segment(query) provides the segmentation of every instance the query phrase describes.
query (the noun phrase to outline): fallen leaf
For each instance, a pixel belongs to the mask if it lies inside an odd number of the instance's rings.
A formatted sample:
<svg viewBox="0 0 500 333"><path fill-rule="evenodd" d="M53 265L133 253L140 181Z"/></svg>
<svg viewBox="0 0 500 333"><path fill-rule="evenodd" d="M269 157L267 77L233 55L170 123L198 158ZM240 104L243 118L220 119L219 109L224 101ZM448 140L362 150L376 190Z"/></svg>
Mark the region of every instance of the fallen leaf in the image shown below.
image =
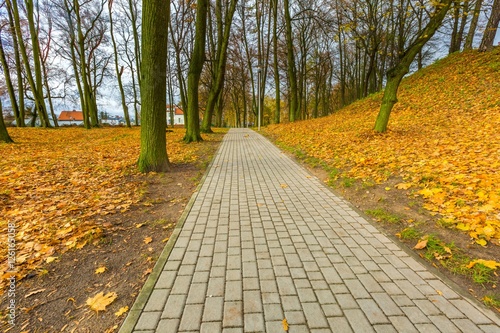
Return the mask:
<svg viewBox="0 0 500 333"><path fill-rule="evenodd" d="M144 239L144 243L147 244L151 243L152 241L152 237L145 237Z"/></svg>
<svg viewBox="0 0 500 333"><path fill-rule="evenodd" d="M484 247L485 246L487 245L487 241L484 239L477 239L475 242L480 245Z"/></svg>
<svg viewBox="0 0 500 333"><path fill-rule="evenodd" d="M105 295L104 296L104 292L100 292L95 296L87 299L86 304L90 306L91 309L97 312L100 311L104 311L108 305L112 303L117 297L117 294L114 292L110 292Z"/></svg>
<svg viewBox="0 0 500 333"><path fill-rule="evenodd" d="M289 328L289 325L286 318L284 319L283 319L282 323L284 331L288 332Z"/></svg>
<svg viewBox="0 0 500 333"><path fill-rule="evenodd" d="M115 316L119 317L120 316L127 312L130 309L128 308L130 307L126 306L121 308L116 312L115 311Z"/></svg>
<svg viewBox="0 0 500 333"><path fill-rule="evenodd" d="M107 269L107 268L103 266L101 267L100 267L95 270L95 274L99 274L104 273Z"/></svg>
<svg viewBox="0 0 500 333"><path fill-rule="evenodd" d="M169 239L169 237L167 237L163 239L162 242L164 243L168 241Z"/></svg>
<svg viewBox="0 0 500 333"><path fill-rule="evenodd" d="M439 290L436 290L437 294L441 296L444 294Z"/></svg>
<svg viewBox="0 0 500 333"><path fill-rule="evenodd" d="M280 184L281 188L288 188L288 185L286 184L281 184L281 186Z"/></svg>
<svg viewBox="0 0 500 333"><path fill-rule="evenodd" d="M140 228L146 224L144 223L137 223L139 224L135 224L136 229L137 228Z"/></svg>
<svg viewBox="0 0 500 333"><path fill-rule="evenodd" d="M47 257L46 259L46 263L50 263L56 260L58 258L56 257Z"/></svg>
<svg viewBox="0 0 500 333"><path fill-rule="evenodd" d="M400 189L406 190L412 186L412 184L410 183L400 183L395 185L395 188Z"/></svg>
<svg viewBox="0 0 500 333"><path fill-rule="evenodd" d="M495 268L500 267L500 263L493 260L489 260L477 259L472 261L465 267L470 268L471 268L476 264L481 264L487 267L493 269L497 269Z"/></svg>
<svg viewBox="0 0 500 333"><path fill-rule="evenodd" d="M414 249L420 250L421 249L422 249L426 247L428 242L428 239L422 239L424 240L420 240L414 247Z"/></svg>

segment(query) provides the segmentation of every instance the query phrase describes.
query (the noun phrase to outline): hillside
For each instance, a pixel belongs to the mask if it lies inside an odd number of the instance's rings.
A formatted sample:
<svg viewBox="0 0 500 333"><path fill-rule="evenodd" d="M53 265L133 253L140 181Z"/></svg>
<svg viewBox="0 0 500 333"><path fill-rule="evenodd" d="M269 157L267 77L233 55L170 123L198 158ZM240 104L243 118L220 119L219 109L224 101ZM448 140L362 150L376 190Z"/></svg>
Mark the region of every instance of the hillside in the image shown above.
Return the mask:
<svg viewBox="0 0 500 333"><path fill-rule="evenodd" d="M353 104L327 117L293 123L267 126L265 133L283 147L315 165L321 165L329 174L329 181L348 196L356 196L351 187L355 187L362 194L381 190L393 197L402 196L406 198L404 210L421 212L430 218L425 223L403 216L399 220L403 223L393 230L403 231L415 226L419 236L413 242L427 239L429 233L448 234L451 229L462 242L464 248L475 249L469 256L475 259L498 259L500 240L500 47L489 53L468 52L452 55L439 61L405 79L399 91L399 101L392 112L387 134L378 134L372 131L383 93L375 94ZM380 218L381 212L367 207L377 207L377 202L365 205L358 204L368 214ZM496 270L497 261L486 263ZM380 201L379 197L372 196L375 201ZM387 210L391 213L390 204Z"/></svg>

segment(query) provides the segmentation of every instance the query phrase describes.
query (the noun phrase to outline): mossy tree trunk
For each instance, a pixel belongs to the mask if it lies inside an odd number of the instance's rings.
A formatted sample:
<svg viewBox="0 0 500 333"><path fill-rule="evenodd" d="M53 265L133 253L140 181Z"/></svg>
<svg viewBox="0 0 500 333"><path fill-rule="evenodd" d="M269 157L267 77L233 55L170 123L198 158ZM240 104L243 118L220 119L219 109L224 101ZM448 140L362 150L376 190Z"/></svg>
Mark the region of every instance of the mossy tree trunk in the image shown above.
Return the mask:
<svg viewBox="0 0 500 333"><path fill-rule="evenodd" d="M142 106L141 115L141 149L138 163L139 171L144 172L154 171L159 172L164 172L170 169L166 146L166 85L167 53L168 31L167 31L170 2L162 0L143 0L142 43L141 86L140 86Z"/></svg>
<svg viewBox="0 0 500 333"><path fill-rule="evenodd" d="M3 111L1 99L0 100L0 141L2 141L6 143L12 143L13 141L8 133L3 117Z"/></svg>
<svg viewBox="0 0 500 333"><path fill-rule="evenodd" d="M188 101L187 116L188 119L184 141L188 143L202 141L200 130L199 103L198 96L198 91L200 78L205 58L206 29L207 27L208 0L197 0L197 8L195 28L195 37L193 51L189 65L187 91L187 103Z"/></svg>
<svg viewBox="0 0 500 333"><path fill-rule="evenodd" d="M425 27L421 30L414 40L408 47L402 55L398 64L387 72L387 83L385 88L381 107L374 127L375 131L382 133L386 132L389 119L393 107L397 102L397 92L402 79L409 71L410 66L416 56L427 42L441 25L444 18L450 7L452 0L442 0L437 3L435 12L431 16L429 21Z"/></svg>

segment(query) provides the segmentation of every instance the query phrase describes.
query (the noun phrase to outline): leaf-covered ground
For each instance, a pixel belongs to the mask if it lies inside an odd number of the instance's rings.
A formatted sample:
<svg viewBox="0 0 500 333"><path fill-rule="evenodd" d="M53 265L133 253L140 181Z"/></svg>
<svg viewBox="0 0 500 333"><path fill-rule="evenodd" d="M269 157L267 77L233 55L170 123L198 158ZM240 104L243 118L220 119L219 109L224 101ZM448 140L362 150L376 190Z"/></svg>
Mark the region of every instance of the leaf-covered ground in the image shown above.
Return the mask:
<svg viewBox="0 0 500 333"><path fill-rule="evenodd" d="M15 224L16 240L16 259L17 281L36 273L42 265L54 261L56 257L70 249L78 249L99 238L107 224L99 223L105 215L125 212L140 199L145 187L136 168L136 163L139 152L140 129L110 128L87 130L80 128L66 128L49 130L28 128L22 129L10 128L9 132L16 144L0 144L0 243L7 244L8 231L8 223ZM183 129L176 129L167 133L167 148L170 160L174 164L191 163L197 159L198 144L187 145L182 143ZM7 246L1 246L0 251L2 280L1 291L5 291L5 283L8 276Z"/></svg>
<svg viewBox="0 0 500 333"><path fill-rule="evenodd" d="M383 94L378 93L345 108L328 117L282 125L271 125L265 131L279 143L307 155L324 161L330 168L340 170L333 175L358 179L368 183L383 183L392 178L400 178L404 180L387 190L394 191L406 190L424 199L424 208L441 218L441 224L467 232L472 241L484 246L491 244L499 245L500 237L500 47L489 53L470 52L453 55L436 63L404 80L398 95L399 101L392 112L387 134L377 134L372 130Z"/></svg>

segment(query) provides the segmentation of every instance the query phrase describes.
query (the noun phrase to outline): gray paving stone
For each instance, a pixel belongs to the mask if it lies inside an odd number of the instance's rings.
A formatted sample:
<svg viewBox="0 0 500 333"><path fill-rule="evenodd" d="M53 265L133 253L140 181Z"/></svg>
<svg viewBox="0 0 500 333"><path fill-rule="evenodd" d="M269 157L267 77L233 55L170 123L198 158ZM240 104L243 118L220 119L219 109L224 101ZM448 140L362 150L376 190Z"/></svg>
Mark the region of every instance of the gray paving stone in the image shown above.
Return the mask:
<svg viewBox="0 0 500 333"><path fill-rule="evenodd" d="M374 332L374 330L372 326L367 319L364 313L359 309L345 309L344 313L350 325L354 328L355 332Z"/></svg>
<svg viewBox="0 0 500 333"><path fill-rule="evenodd" d="M335 329L334 333L335 332L349 333L353 332L353 331L346 317L331 317L333 318L328 318L328 320L330 327Z"/></svg>
<svg viewBox="0 0 500 333"><path fill-rule="evenodd" d="M382 310L373 299L361 299L357 300L358 304L359 304L362 311L364 312L368 319L371 324L380 324L389 323L388 319L385 315Z"/></svg>
<svg viewBox="0 0 500 333"><path fill-rule="evenodd" d="M232 327L243 327L243 316L242 301L231 301L229 302L225 302L224 305L223 324L223 328Z"/></svg>
<svg viewBox="0 0 500 333"><path fill-rule="evenodd" d="M265 326L264 317L262 313L246 313L244 316L244 332L264 332L265 330Z"/></svg>
<svg viewBox="0 0 500 333"><path fill-rule="evenodd" d="M151 295L144 309L144 311L163 311L167 298L170 294L170 290L164 289L155 289L151 294Z"/></svg>
<svg viewBox="0 0 500 333"><path fill-rule="evenodd" d="M201 324L201 326L200 333L208 333L221 332L222 330L222 323L220 322L205 322Z"/></svg>
<svg viewBox="0 0 500 333"><path fill-rule="evenodd" d="M160 311L152 312L148 312L144 311L139 319L135 328L137 330L154 330L160 321L161 313Z"/></svg>
<svg viewBox="0 0 500 333"><path fill-rule="evenodd" d="M203 310L203 304L194 304L192 305L186 305L181 320L179 330L180 332L185 331L198 331L200 330L202 314Z"/></svg>
<svg viewBox="0 0 500 333"><path fill-rule="evenodd" d="M419 331L417 329L407 317L401 316L392 316L388 318L390 320L392 324L398 332L402 332L415 333ZM416 326L418 327L422 327L422 325L420 324Z"/></svg>
<svg viewBox="0 0 500 333"><path fill-rule="evenodd" d="M166 318L167 319L180 319L182 315L184 308L186 300L187 295L174 295L170 294L168 298L161 316L162 319Z"/></svg>
<svg viewBox="0 0 500 333"><path fill-rule="evenodd" d="M205 303L204 311L203 314L202 319L204 322L215 321L222 321L223 317L224 298L222 297L207 297Z"/></svg>
<svg viewBox="0 0 500 333"><path fill-rule="evenodd" d="M161 319L157 327L156 332L169 333L174 333L178 332L178 328L180 323L180 319Z"/></svg>

